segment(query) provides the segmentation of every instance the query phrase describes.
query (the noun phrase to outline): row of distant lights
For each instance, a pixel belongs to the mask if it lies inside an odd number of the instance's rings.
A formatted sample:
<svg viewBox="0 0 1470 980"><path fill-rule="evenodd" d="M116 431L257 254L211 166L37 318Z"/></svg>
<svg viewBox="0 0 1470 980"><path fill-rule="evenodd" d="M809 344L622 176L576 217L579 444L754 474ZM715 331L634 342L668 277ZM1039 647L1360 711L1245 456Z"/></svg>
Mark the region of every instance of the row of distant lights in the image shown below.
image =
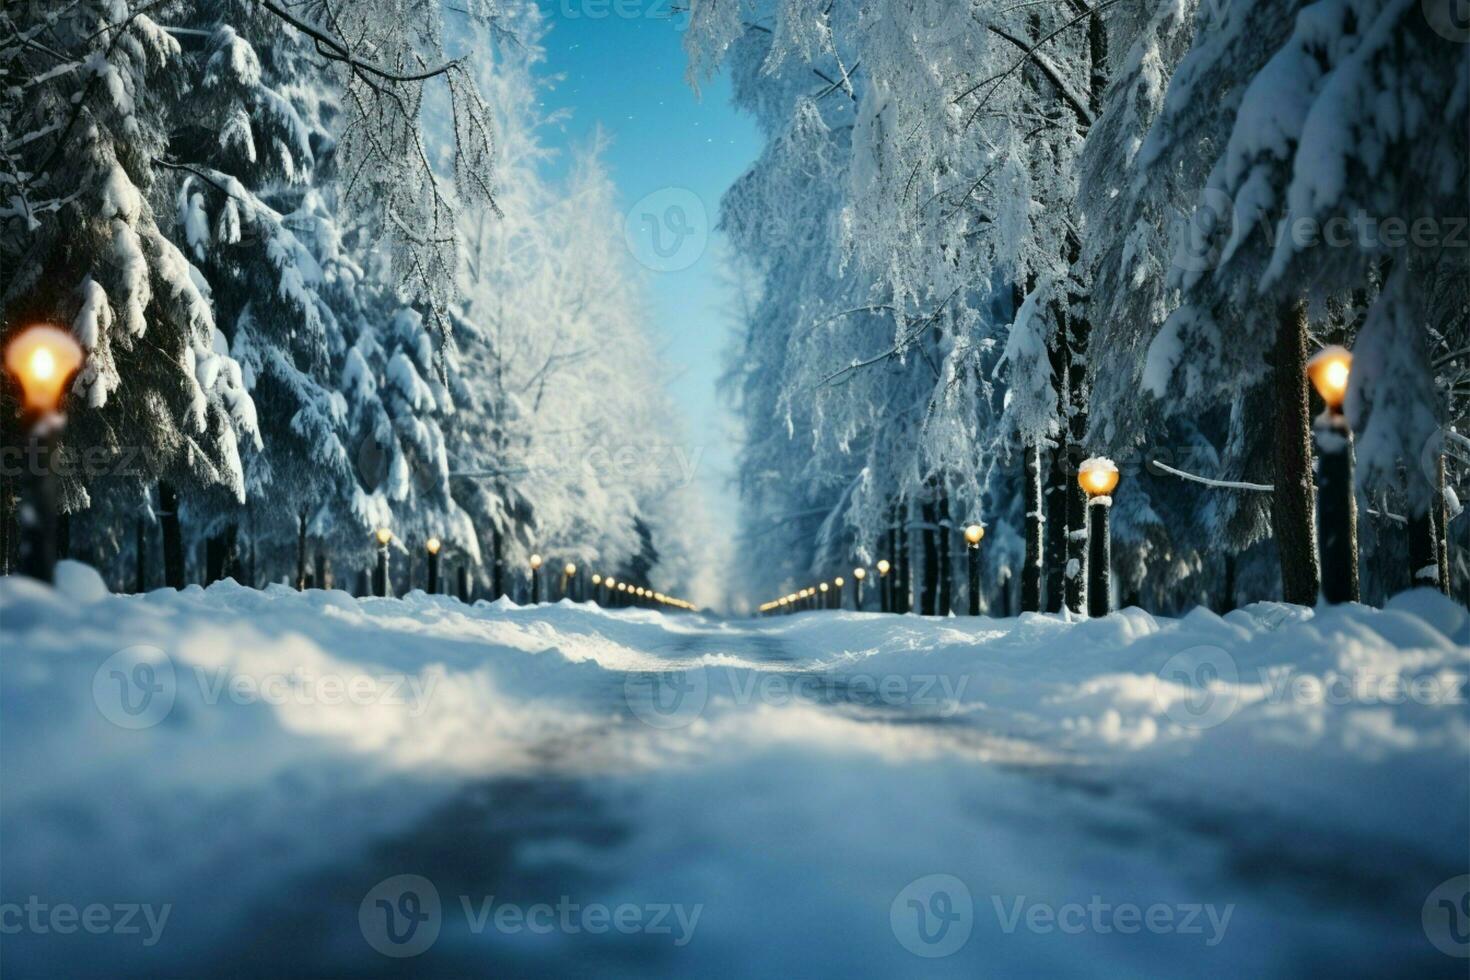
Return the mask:
<svg viewBox="0 0 1470 980"><path fill-rule="evenodd" d="M610 594L614 591L642 599L650 599L659 604L688 611L697 611L697 607L685 600L639 586L634 586L618 581L613 577L594 573L591 577L591 584L595 587L606 587ZM544 562L540 554L531 554L530 559L530 566L533 572L539 570ZM577 574L577 566L572 562L567 562L562 570L568 580Z"/></svg>
<svg viewBox="0 0 1470 980"><path fill-rule="evenodd" d="M845 579L841 576L837 576L829 583L824 581L813 587L805 588L765 603L758 607L760 614L790 606L818 595L825 596L834 588L840 591L845 586ZM875 564L881 576L887 574L892 565L884 558ZM860 566L853 569L853 578L861 583L867 575L866 568Z"/></svg>
<svg viewBox="0 0 1470 980"><path fill-rule="evenodd" d="M836 576L830 585L824 581L813 587L808 587L767 602L758 607L758 612L763 613L785 608L818 595L825 595L834 587L840 591L846 582L842 576ZM977 548L984 536L984 527L978 524L971 524L964 529L964 537L970 548ZM874 563L880 577L886 576L892 568L891 563L886 559L881 559ZM867 574L867 569L861 565L853 569L853 577L859 583L863 582Z"/></svg>

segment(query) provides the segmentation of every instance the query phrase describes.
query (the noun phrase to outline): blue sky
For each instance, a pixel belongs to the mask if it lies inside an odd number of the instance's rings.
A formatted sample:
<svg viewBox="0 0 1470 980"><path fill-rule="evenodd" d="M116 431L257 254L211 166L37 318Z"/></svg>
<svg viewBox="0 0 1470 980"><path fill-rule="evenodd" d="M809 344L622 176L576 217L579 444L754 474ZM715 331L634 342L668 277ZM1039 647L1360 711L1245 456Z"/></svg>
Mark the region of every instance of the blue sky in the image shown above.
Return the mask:
<svg viewBox="0 0 1470 980"><path fill-rule="evenodd" d="M733 469L736 430L715 389L731 324L732 293L721 272L721 238L711 230L722 194L758 155L760 143L754 123L731 108L729 82L721 76L703 85L699 98L686 82L681 15L669 17L670 0L546 0L541 6L552 28L546 40L548 74L565 76L544 96L546 110L570 109L570 118L550 143L568 145L586 141L599 124L613 138L606 159L638 240L629 244L637 258L667 271L653 271L649 283L650 328L673 375L668 389L682 413L691 450L702 451L698 474L713 516L729 517L735 497L726 484ZM647 249L660 243L670 254L666 262ZM670 228L688 237L677 252ZM649 238L661 221L664 240ZM614 9L637 16L616 16Z"/></svg>

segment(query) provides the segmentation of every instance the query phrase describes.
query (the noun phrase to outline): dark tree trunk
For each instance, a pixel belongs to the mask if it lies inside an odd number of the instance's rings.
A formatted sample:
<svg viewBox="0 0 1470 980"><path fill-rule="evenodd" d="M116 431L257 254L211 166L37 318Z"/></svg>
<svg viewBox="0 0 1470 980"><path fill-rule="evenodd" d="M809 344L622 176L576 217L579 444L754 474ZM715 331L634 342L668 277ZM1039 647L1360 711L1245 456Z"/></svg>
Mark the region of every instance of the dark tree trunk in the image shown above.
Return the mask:
<svg viewBox="0 0 1470 980"><path fill-rule="evenodd" d="M56 515L56 558L61 559L72 559L71 535L72 519L70 513L62 512Z"/></svg>
<svg viewBox="0 0 1470 980"><path fill-rule="evenodd" d="M16 505L14 481L11 477L0 474L0 574L9 575L14 567L12 548L16 540L16 532L14 524L16 517Z"/></svg>
<svg viewBox="0 0 1470 980"><path fill-rule="evenodd" d="M1086 371L1085 364L1090 325L1085 319L1068 316L1070 358L1068 378L1068 422L1069 444L1066 456L1067 530L1066 604L1075 614L1083 611L1088 555L1087 511L1088 499L1078 481L1078 468L1081 462L1081 449L1088 425Z"/></svg>
<svg viewBox="0 0 1470 980"><path fill-rule="evenodd" d="M1432 506L1419 513L1409 513L1407 526L1411 587L1423 587L1438 588L1439 573L1437 547L1438 542Z"/></svg>
<svg viewBox="0 0 1470 980"><path fill-rule="evenodd" d="M1237 572L1237 557L1233 554L1226 554L1224 561L1224 587L1220 610L1221 615L1237 609L1235 596Z"/></svg>
<svg viewBox="0 0 1470 980"><path fill-rule="evenodd" d="M950 616L952 609L953 571L952 564L952 533L948 493L947 489L941 489L938 504L938 520L939 528L935 535L939 552L939 581L937 614L941 616Z"/></svg>
<svg viewBox="0 0 1470 980"><path fill-rule="evenodd" d="M1440 454L1436 459L1435 492L1432 504L1432 513L1435 523L1436 554L1438 561L1438 585L1441 592L1447 596L1451 594L1451 587L1448 526L1449 519L1446 490L1446 464L1444 455Z"/></svg>
<svg viewBox="0 0 1470 980"><path fill-rule="evenodd" d="M931 496L927 495L921 507L922 526L921 537L921 545L923 557L922 582L919 605L921 614L927 616L935 615L936 608L938 577L938 553L935 529L937 517L936 508Z"/></svg>
<svg viewBox="0 0 1470 980"><path fill-rule="evenodd" d="M1271 380L1275 410L1274 457L1274 492L1272 496L1272 525L1281 568L1284 601L1295 604L1314 605L1320 592L1320 570L1315 538L1315 514L1308 390L1305 369L1308 345L1307 315L1304 302L1298 301L1283 307L1278 318L1276 339L1271 356Z"/></svg>
<svg viewBox="0 0 1470 980"><path fill-rule="evenodd" d="M898 612L900 564L898 557L898 506L894 504L889 507L888 518L888 527L885 537L887 556L891 566L885 585L885 611Z"/></svg>
<svg viewBox="0 0 1470 980"><path fill-rule="evenodd" d="M897 536L898 544L895 573L896 575L895 612L902 614L912 611L912 576L909 534L908 528L909 518L909 505L907 500L901 500L897 508L898 522Z"/></svg>
<svg viewBox="0 0 1470 980"><path fill-rule="evenodd" d="M185 585L185 562L180 519L178 510L179 504L177 493L171 484L161 482L158 486L159 500L159 513L162 537L165 587L183 589Z"/></svg>
<svg viewBox="0 0 1470 980"><path fill-rule="evenodd" d="M1041 608L1041 589L1044 539L1044 523L1041 478L1041 451L1039 446L1032 445L1025 448L1024 471L1025 547L1021 587L1021 612L1039 612Z"/></svg>
<svg viewBox="0 0 1470 980"><path fill-rule="evenodd" d="M331 587L328 575L328 563L325 554L320 551L316 551L314 559L314 576L316 587L320 589L327 589Z"/></svg>
<svg viewBox="0 0 1470 980"><path fill-rule="evenodd" d="M1065 582L1064 574L1067 551L1067 521L1068 495L1066 487L1067 469L1064 444L1050 451L1046 490L1046 580L1047 584L1045 608L1049 612L1060 612L1063 605Z"/></svg>
<svg viewBox="0 0 1470 980"><path fill-rule="evenodd" d="M219 534L211 536L206 540L206 555L204 584L207 586L232 575L234 570L237 532L237 527L233 524L228 526Z"/></svg>
<svg viewBox="0 0 1470 980"><path fill-rule="evenodd" d="M135 562L134 591L140 594L146 592L146 544L147 540L145 520L138 518L135 522Z"/></svg>
<svg viewBox="0 0 1470 980"><path fill-rule="evenodd" d="M307 515L304 510L298 513L297 565L296 586L298 591L306 589L307 571Z"/></svg>
<svg viewBox="0 0 1470 980"><path fill-rule="evenodd" d="M504 595L503 584L503 573L502 550L503 544L502 533L498 527L492 527L491 543L490 596L492 601Z"/></svg>
<svg viewBox="0 0 1470 980"><path fill-rule="evenodd" d="M462 562L457 569L457 595L460 601L466 603L470 602L469 576L468 565Z"/></svg>

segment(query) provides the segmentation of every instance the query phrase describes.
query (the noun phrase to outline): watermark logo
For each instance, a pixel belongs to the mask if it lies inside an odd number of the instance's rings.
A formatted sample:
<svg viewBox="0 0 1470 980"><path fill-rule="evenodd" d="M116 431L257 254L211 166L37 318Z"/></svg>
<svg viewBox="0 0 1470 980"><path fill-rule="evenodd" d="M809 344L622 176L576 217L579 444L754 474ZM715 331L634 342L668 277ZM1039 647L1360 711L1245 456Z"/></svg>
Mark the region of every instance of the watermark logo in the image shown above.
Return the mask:
<svg viewBox="0 0 1470 980"><path fill-rule="evenodd" d="M970 937L974 923L974 908L972 895L962 880L950 874L930 874L915 880L897 894L890 906L890 927L898 942L909 952L924 958L942 958L953 954L963 947Z"/></svg>
<svg viewBox="0 0 1470 980"><path fill-rule="evenodd" d="M685 671L653 672L638 672L627 674L624 684L625 698L633 714L650 727L661 729L674 729L686 727L702 714L708 699L708 679L703 669Z"/></svg>
<svg viewBox="0 0 1470 980"><path fill-rule="evenodd" d="M119 651L107 658L94 674L92 689L94 702L103 716L113 724L125 729L138 730L149 728L161 722L171 712L177 693L177 681L173 662L163 650L149 645L136 645Z"/></svg>
<svg viewBox="0 0 1470 980"><path fill-rule="evenodd" d="M626 215L624 231L627 247L636 260L646 267L659 272L677 272L694 265L703 254L708 242L709 226L707 212L702 200L689 189L667 186L639 200Z"/></svg>
<svg viewBox="0 0 1470 980"><path fill-rule="evenodd" d="M407 958L417 956L429 949L437 939L442 925L442 911L439 894L432 882L420 875L404 874L388 878L375 885L362 900L359 909L359 926L366 941L378 952L393 958Z"/></svg>
<svg viewBox="0 0 1470 980"><path fill-rule="evenodd" d="M1433 30L1445 39L1458 43L1470 43L1470 0L1421 0L1421 8L1426 19Z"/></svg>
<svg viewBox="0 0 1470 980"><path fill-rule="evenodd" d="M668 936L675 947L684 947L691 941L703 910L703 904L660 903L582 904L563 894L555 903L543 902L526 905L498 901L496 895L474 896L463 894L457 896L466 932L477 937L489 930L502 935L605 934ZM366 942L381 954L395 958L410 958L424 953L438 940L446 913L435 885L428 879L416 874L400 874L381 881L365 895L359 907L359 925Z"/></svg>
<svg viewBox="0 0 1470 980"><path fill-rule="evenodd" d="M1429 894L1422 908L1421 923L1426 936L1437 949L1449 956L1462 959L1470 959L1470 873L1445 880Z"/></svg>
<svg viewBox="0 0 1470 980"><path fill-rule="evenodd" d="M1239 706L1238 671L1235 661L1224 649L1202 644L1177 653L1166 662L1158 673L1158 697L1166 703L1165 714L1182 727L1201 730L1214 727L1228 720Z"/></svg>

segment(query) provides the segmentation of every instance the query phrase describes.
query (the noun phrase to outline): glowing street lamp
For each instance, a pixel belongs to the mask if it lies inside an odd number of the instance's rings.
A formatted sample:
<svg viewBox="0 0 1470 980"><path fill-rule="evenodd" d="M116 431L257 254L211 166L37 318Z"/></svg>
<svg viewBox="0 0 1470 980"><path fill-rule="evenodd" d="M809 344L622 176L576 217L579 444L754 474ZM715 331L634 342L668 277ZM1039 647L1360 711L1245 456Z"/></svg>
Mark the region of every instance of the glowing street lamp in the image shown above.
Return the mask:
<svg viewBox="0 0 1470 980"><path fill-rule="evenodd" d="M1356 501L1354 487L1354 460L1352 432L1342 409L1351 376L1352 354L1341 346L1329 346L1318 352L1307 362L1307 375L1325 404L1325 410L1314 420L1313 433L1318 459L1318 511L1322 598L1333 604L1360 600L1358 562Z"/></svg>
<svg viewBox="0 0 1470 980"><path fill-rule="evenodd" d="M888 576L892 564L886 559L879 559L874 565L880 576L880 608L882 612L890 612L892 607L891 598L891 581Z"/></svg>
<svg viewBox="0 0 1470 980"><path fill-rule="evenodd" d="M32 462L22 490L22 500L17 515L21 533L19 571L45 583L53 580L58 550L57 527L58 499L53 462L56 441L66 421L61 409L64 389L83 362L83 350L69 331L50 325L37 325L20 332L6 346L4 360L6 370L21 387L24 402L23 423L26 430Z"/></svg>
<svg viewBox="0 0 1470 980"><path fill-rule="evenodd" d="M980 544L985 534L983 526L977 523L972 523L965 528L963 533L967 548L969 587L969 615L974 616L980 615Z"/></svg>
<svg viewBox="0 0 1470 980"><path fill-rule="evenodd" d="M378 547L377 554L377 566L375 571L374 592L379 597L387 597L390 591L389 568L389 548L393 535L391 530L387 527L380 527L374 532Z"/></svg>
<svg viewBox="0 0 1470 980"><path fill-rule="evenodd" d="M428 556L428 579L427 592L431 595L438 594L440 582L440 562L441 540L432 536L426 540L426 548Z"/></svg>
<svg viewBox="0 0 1470 980"><path fill-rule="evenodd" d="M530 575L532 590L532 604L539 604L541 600L540 593L540 572L543 562L542 556L538 553L534 553L529 556Z"/></svg>
<svg viewBox="0 0 1470 980"><path fill-rule="evenodd" d="M854 611L861 611L863 599L863 583L867 573L865 567L859 566L854 568L853 572L854 582Z"/></svg>
<svg viewBox="0 0 1470 980"><path fill-rule="evenodd" d="M564 598L569 598L576 600L575 590L577 570L575 562L567 561L563 567L563 575L561 585L562 594Z"/></svg>
<svg viewBox="0 0 1470 980"><path fill-rule="evenodd" d="M1088 497L1088 614L1093 617L1106 616L1111 610L1110 581L1110 539L1109 516L1113 493L1118 483L1120 474L1116 465L1106 457L1092 457L1082 462L1078 470L1078 482Z"/></svg>

